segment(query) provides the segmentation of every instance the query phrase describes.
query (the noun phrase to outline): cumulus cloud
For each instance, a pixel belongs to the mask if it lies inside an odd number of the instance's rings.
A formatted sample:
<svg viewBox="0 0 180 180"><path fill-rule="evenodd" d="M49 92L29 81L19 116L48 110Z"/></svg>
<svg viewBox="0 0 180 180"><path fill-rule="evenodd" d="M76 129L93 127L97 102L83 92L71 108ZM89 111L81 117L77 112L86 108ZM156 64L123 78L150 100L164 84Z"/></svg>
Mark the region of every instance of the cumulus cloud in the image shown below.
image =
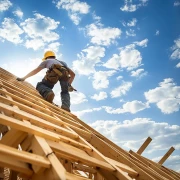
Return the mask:
<svg viewBox="0 0 180 180"><path fill-rule="evenodd" d="M120 53L119 55L115 54L114 53L112 58L111 58L104 64L102 65L108 68L115 69L123 68L128 70L132 70L136 68L137 68L142 65L141 61L142 61L141 53L136 49L135 50L135 45L131 45L120 48Z"/></svg>
<svg viewBox="0 0 180 180"><path fill-rule="evenodd" d="M155 34L157 37L160 33L159 29L158 31L157 29Z"/></svg>
<svg viewBox="0 0 180 180"><path fill-rule="evenodd" d="M32 42L30 41L34 42L35 39L40 39L45 43L49 43L55 41L59 39L59 35L55 32L53 31L56 30L60 22L56 21L53 19L49 17L46 17L40 14L36 13L35 14L35 18L29 18L25 20L25 21L21 23L21 25L27 35L28 38L30 38L26 41ZM34 49L38 49L37 48L35 44L33 45ZM39 44L36 45L39 46Z"/></svg>
<svg viewBox="0 0 180 180"><path fill-rule="evenodd" d="M122 108L117 108L115 109L111 107L107 106L105 106L103 107L107 113L112 114L117 114L130 113L134 114L145 109L149 108L149 105L146 103L144 103L140 101L134 100L135 101L127 102L124 104L123 104Z"/></svg>
<svg viewBox="0 0 180 180"><path fill-rule="evenodd" d="M105 28L101 26L103 25L89 24L91 25L86 26L87 34L90 38L91 36L91 43L99 45L108 46L114 43L117 38L120 38L121 32L122 31L118 28L113 28L109 27Z"/></svg>
<svg viewBox="0 0 180 180"><path fill-rule="evenodd" d="M132 3L132 0L124 0L125 2L124 6L119 9L122 11L129 12L133 12L137 10L139 7L146 6L148 1L149 0L139 0L139 3L135 4Z"/></svg>
<svg viewBox="0 0 180 180"><path fill-rule="evenodd" d="M88 14L89 12L90 7L86 2L82 2L77 0L60 0L56 3L56 7L59 9L61 8L66 10L67 12L68 10L68 14L70 18L73 22L74 24L78 25L80 23L81 19L81 15L84 14Z"/></svg>
<svg viewBox="0 0 180 180"><path fill-rule="evenodd" d="M147 75L147 72L144 71L144 69L138 69L135 71L131 71L131 75L132 77L136 77L140 78Z"/></svg>
<svg viewBox="0 0 180 180"><path fill-rule="evenodd" d="M168 158L163 165L170 168L170 169L174 169L175 171L180 172L180 162L179 164L180 160L180 156L178 155L172 155L169 157ZM152 159L152 160L156 162L158 162L162 157L163 156L159 156Z"/></svg>
<svg viewBox="0 0 180 180"><path fill-rule="evenodd" d="M179 63L175 66L178 68L180 68L180 63Z"/></svg>
<svg viewBox="0 0 180 180"><path fill-rule="evenodd" d="M121 85L113 90L110 92L112 93L110 93L112 98L122 97L120 96L125 95L126 95L126 94L131 88L132 87L132 83L131 82L127 82L123 81Z"/></svg>
<svg viewBox="0 0 180 180"><path fill-rule="evenodd" d="M79 92L71 92L70 97L71 95L71 104L76 104L74 105L79 104L80 104L89 100L86 99L86 97L83 93Z"/></svg>
<svg viewBox="0 0 180 180"><path fill-rule="evenodd" d="M132 20L127 23L127 26L133 27L131 26L136 26L137 20L138 19L134 18Z"/></svg>
<svg viewBox="0 0 180 180"><path fill-rule="evenodd" d="M175 43L171 48L173 52L172 53L170 57L170 58L174 60L175 59L180 59L180 38L179 38L175 40L174 39L174 43ZM180 65L179 66L179 62L176 66L178 69Z"/></svg>
<svg viewBox="0 0 180 180"><path fill-rule="evenodd" d="M0 12L2 12L8 10L12 5L12 3L8 0L0 0Z"/></svg>
<svg viewBox="0 0 180 180"><path fill-rule="evenodd" d="M109 77L115 74L116 71L112 70L113 71L99 71L94 73L93 78L93 85L94 89L97 89L108 88L109 82L108 77Z"/></svg>
<svg viewBox="0 0 180 180"><path fill-rule="evenodd" d="M173 81L173 79L169 78L165 79L161 82L159 83L159 87L157 87L148 91L144 93L145 97L149 103L155 103L160 110L165 114L171 114L171 113L179 111L180 107L180 86L177 86Z"/></svg>
<svg viewBox="0 0 180 180"><path fill-rule="evenodd" d="M126 30L126 35L128 36L132 36L130 37L136 36L135 31L132 29L128 30Z"/></svg>
<svg viewBox="0 0 180 180"><path fill-rule="evenodd" d="M59 47L61 44L58 42L54 42L50 44L48 44L48 47L44 49L46 50L44 51L53 50L53 52L58 53ZM57 56L57 55L56 54L56 56Z"/></svg>
<svg viewBox="0 0 180 180"><path fill-rule="evenodd" d="M17 9L17 10L13 12L13 14L21 19L22 19L23 15L23 11L22 13L21 9Z"/></svg>
<svg viewBox="0 0 180 180"><path fill-rule="evenodd" d="M141 41L133 43L141 47L147 47L148 39L147 38Z"/></svg>
<svg viewBox="0 0 180 180"><path fill-rule="evenodd" d="M3 20L0 30L0 37L1 41L2 41L6 40L11 42L15 44L19 44L19 43L23 42L23 41L20 36L22 33L23 35L23 30L15 23L13 19L9 18L4 18L4 22Z"/></svg>
<svg viewBox="0 0 180 180"><path fill-rule="evenodd" d="M103 91L101 92L98 93L100 94L95 94L92 96L90 97L93 99L97 101L103 100L107 98L107 93Z"/></svg>
<svg viewBox="0 0 180 180"><path fill-rule="evenodd" d="M179 1L175 1L174 4L174 6L180 6L180 2Z"/></svg>
<svg viewBox="0 0 180 180"><path fill-rule="evenodd" d="M100 58L101 58L105 56L105 48L98 46L89 46L89 47L83 50L82 51L78 56L79 59L74 61L73 62L73 69L80 74L85 75L90 75L90 74L95 72L95 65L101 61Z"/></svg>
<svg viewBox="0 0 180 180"><path fill-rule="evenodd" d="M80 111L74 111L73 113L77 115L79 118L83 116L85 114L94 112L98 112L98 111L102 110L101 106L100 108L93 108Z"/></svg>
<svg viewBox="0 0 180 180"><path fill-rule="evenodd" d="M150 154L155 151L161 151L161 154L165 154L167 151L171 146L176 147L176 150L180 150L180 144L179 140L180 130L180 126L176 125L171 125L165 122L156 122L153 120L149 118L134 118L136 119L129 120L125 120L122 122L115 120L98 120L90 124L89 125L93 128L107 137L124 149L128 150L133 149L131 150L137 151L147 138L147 137L151 137L152 141L147 148L145 152L145 154Z"/></svg>
<svg viewBox="0 0 180 180"><path fill-rule="evenodd" d="M37 50L43 47L44 47L45 44L43 40L41 39L33 39L29 40L26 40L25 45L27 49L31 48L35 50Z"/></svg>

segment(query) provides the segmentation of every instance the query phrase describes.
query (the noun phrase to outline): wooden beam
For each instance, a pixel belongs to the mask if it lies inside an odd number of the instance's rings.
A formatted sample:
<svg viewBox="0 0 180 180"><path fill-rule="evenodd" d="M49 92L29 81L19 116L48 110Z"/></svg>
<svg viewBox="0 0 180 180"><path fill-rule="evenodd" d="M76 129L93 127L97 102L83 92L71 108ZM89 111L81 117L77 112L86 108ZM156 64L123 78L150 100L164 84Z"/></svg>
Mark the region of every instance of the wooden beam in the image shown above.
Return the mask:
<svg viewBox="0 0 180 180"><path fill-rule="evenodd" d="M14 148L1 144L0 145L0 153L6 157L7 159L9 158L13 158L20 161L36 165L41 166L47 168L51 167L50 166L50 163L47 158L40 156L30 153L24 151L20 151Z"/></svg>
<svg viewBox="0 0 180 180"><path fill-rule="evenodd" d="M79 163L73 163L73 169L82 171L87 172L94 174L97 172L94 168L87 166L84 165Z"/></svg>
<svg viewBox="0 0 180 180"><path fill-rule="evenodd" d="M58 154L62 156L60 157L64 157L68 159L73 160L77 162L81 162L82 163L93 167L97 167L102 168L111 172L115 170L112 166L107 163L92 157L83 153L83 154L78 151L75 150L75 148L68 148L67 147L64 143L60 142L58 143L51 141L47 141L49 145L52 149L52 150L56 152L56 154Z"/></svg>
<svg viewBox="0 0 180 180"><path fill-rule="evenodd" d="M33 172L29 167L27 163L21 162L16 159L12 158L7 158L9 157L2 155L4 154L0 154L0 167L7 167L15 171L17 171L30 177L31 175L32 177Z"/></svg>
<svg viewBox="0 0 180 180"><path fill-rule="evenodd" d="M142 162L141 165L143 163L147 166L151 168L152 170L153 171L154 171L161 176L164 176L162 177L166 178L170 180L174 180L175 179L168 174L161 170L161 168L156 164L158 163L154 164L148 161L142 156L136 153L131 150L130 149L130 153L133 155ZM153 174L154 172L151 173Z"/></svg>
<svg viewBox="0 0 180 180"><path fill-rule="evenodd" d="M138 176L138 172L137 172L128 166L124 164L114 160L110 158L106 157L107 159L115 165L119 167L119 168L125 172L126 172L132 176L134 177Z"/></svg>
<svg viewBox="0 0 180 180"><path fill-rule="evenodd" d="M47 175L43 178L45 180L53 179L62 180L60 179L64 180L66 179L65 174L66 170L57 158L52 149L50 148L45 139L42 138L37 136L34 136L31 146L29 149L30 150L34 153L37 153L41 155L46 156L51 164L51 166L50 168L45 170L45 171L38 170L39 173L33 176L33 179L42 179L42 174L42 173Z"/></svg>
<svg viewBox="0 0 180 180"><path fill-rule="evenodd" d="M60 136L54 133L43 129L33 125L28 125L25 123L21 121L17 120L14 118L9 117L2 114L0 114L1 125L2 124L12 127L10 128L12 128L20 130L31 134L35 134L46 138L48 139L55 140L59 141L60 140Z"/></svg>
<svg viewBox="0 0 180 180"><path fill-rule="evenodd" d="M162 157L158 163L162 165L173 152L175 150L174 147L171 147L166 154Z"/></svg>
<svg viewBox="0 0 180 180"><path fill-rule="evenodd" d="M3 137L0 142L2 144L7 145L13 147L17 147L19 143L20 144L28 135L28 133L16 130L17 129L12 129L8 131Z"/></svg>
<svg viewBox="0 0 180 180"><path fill-rule="evenodd" d="M146 148L152 140L149 136L144 143L142 145L137 152L137 154L140 154L141 155Z"/></svg>
<svg viewBox="0 0 180 180"><path fill-rule="evenodd" d="M43 127L48 129L53 130L58 133L62 135L64 135L73 139L77 139L79 136L64 128L58 126L48 121L48 118L45 120L41 118L31 114L18 109L16 109L10 106L4 104L0 102L0 109L6 113L8 116L13 115L15 117L19 119L23 119L27 120L40 127ZM30 111L30 108L27 107L26 111ZM20 104L18 104L16 105L20 108L21 107ZM1 96L0 98L1 100ZM42 115L41 117L43 117Z"/></svg>

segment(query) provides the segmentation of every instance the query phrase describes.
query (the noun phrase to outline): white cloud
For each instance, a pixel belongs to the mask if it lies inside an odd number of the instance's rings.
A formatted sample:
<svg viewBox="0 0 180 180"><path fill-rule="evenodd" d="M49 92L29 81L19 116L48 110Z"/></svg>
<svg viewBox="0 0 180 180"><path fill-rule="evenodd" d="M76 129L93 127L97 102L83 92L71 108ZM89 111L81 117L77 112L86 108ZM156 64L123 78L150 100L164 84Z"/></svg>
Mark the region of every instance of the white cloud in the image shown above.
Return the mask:
<svg viewBox="0 0 180 180"><path fill-rule="evenodd" d="M148 39L147 38L139 42L135 42L136 45L143 47L147 47Z"/></svg>
<svg viewBox="0 0 180 180"><path fill-rule="evenodd" d="M13 12L13 14L21 19L22 19L23 15L23 11L22 13L21 9L17 9L17 10Z"/></svg>
<svg viewBox="0 0 180 180"><path fill-rule="evenodd" d="M136 36L135 31L131 29L130 30L126 30L126 35L129 36Z"/></svg>
<svg viewBox="0 0 180 180"><path fill-rule="evenodd" d="M112 98L122 97L120 96L125 95L126 95L126 94L130 89L132 87L132 83L130 82L125 82L123 81L121 85L113 90L110 92L112 93L110 93Z"/></svg>
<svg viewBox="0 0 180 180"><path fill-rule="evenodd" d="M174 6L180 6L180 2L179 1L175 1L174 4Z"/></svg>
<svg viewBox="0 0 180 180"><path fill-rule="evenodd" d="M88 109L80 111L74 111L73 114L76 114L79 118L83 116L83 115L87 113L91 113L97 111L97 112L103 109L101 108L90 108L92 109Z"/></svg>
<svg viewBox="0 0 180 180"><path fill-rule="evenodd" d="M156 30L156 31L155 35L158 36L160 34L159 30Z"/></svg>
<svg viewBox="0 0 180 180"><path fill-rule="evenodd" d="M123 79L123 76L118 76L116 79L118 80Z"/></svg>
<svg viewBox="0 0 180 180"><path fill-rule="evenodd" d="M96 89L108 88L109 84L109 82L108 77L112 76L117 71L111 70L113 71L99 71L94 73L93 78L93 87Z"/></svg>
<svg viewBox="0 0 180 180"><path fill-rule="evenodd" d="M87 26L86 27L87 31L87 35L91 37L91 43L95 44L100 45L108 46L116 42L115 41L115 40L120 37L121 33L121 30L118 28L110 28L112 27L103 28L103 27L99 25L99 27L95 24L91 24Z"/></svg>
<svg viewBox="0 0 180 180"><path fill-rule="evenodd" d="M114 109L112 107L104 106L105 111L110 114L118 114L129 113L127 112L134 114L145 109L149 108L149 105L145 103L142 103L141 101L133 100L135 101L127 102L124 104L123 104L122 108L118 108Z"/></svg>
<svg viewBox="0 0 180 180"><path fill-rule="evenodd" d="M179 63L175 66L178 68L180 68L180 63Z"/></svg>
<svg viewBox="0 0 180 180"><path fill-rule="evenodd" d="M144 71L144 69L138 69L135 71L131 71L131 75L132 77L136 77L140 78L148 74L147 73L147 72Z"/></svg>
<svg viewBox="0 0 180 180"><path fill-rule="evenodd" d="M120 53L119 55L115 54L113 54L113 57L108 60L103 66L114 69L124 68L128 70L132 70L136 68L137 68L142 65L141 63L142 59L141 54L138 50L135 49L134 45L131 45L120 48Z"/></svg>
<svg viewBox="0 0 180 180"><path fill-rule="evenodd" d="M49 44L47 48L46 47L45 51L51 50L56 53L58 53L59 47L61 44L58 42L54 42L50 44Z"/></svg>
<svg viewBox="0 0 180 180"><path fill-rule="evenodd" d="M49 18L51 17L46 17L40 14L36 13L34 14L36 18L29 18L24 21L21 25L26 33L29 39L26 41L30 41L36 39L40 39L46 43L47 43L58 40L59 39L59 35L53 31L57 29L58 25L61 22L55 21L56 20ZM36 50L36 47L35 48Z"/></svg>
<svg viewBox="0 0 180 180"><path fill-rule="evenodd" d="M179 139L180 131L180 126L176 125L171 125L165 122L156 122L148 118L136 118L132 120L125 120L122 122L117 121L113 120L98 120L90 124L89 125L93 128L107 137L124 149L128 150L128 152L131 148L132 150L137 151L147 138L147 137L151 137L152 141L149 145L145 151L145 155L147 155L147 153L153 153L151 152L155 151L158 153L165 154L167 151L171 146L176 147L176 149L176 150L180 150L180 148L177 148L178 147L180 147ZM178 165L172 166L170 168L175 169L180 168L179 167L179 161L176 161ZM168 166L169 168L169 164L174 164L169 162ZM169 160L174 157L169 158L168 157Z"/></svg>
<svg viewBox="0 0 180 180"><path fill-rule="evenodd" d="M70 18L74 23L74 24L78 25L80 23L81 19L80 15L81 16L83 14L88 14L89 12L90 7L86 2L82 2L77 0L59 0L56 5L56 6L59 10L60 8L64 9L68 11L68 14Z"/></svg>
<svg viewBox="0 0 180 180"><path fill-rule="evenodd" d="M43 47L44 47L45 44L43 40L41 39L32 39L30 40L26 40L25 45L25 46L27 49L32 48L32 49L37 50Z"/></svg>
<svg viewBox="0 0 180 180"><path fill-rule="evenodd" d="M180 59L180 38L179 38L175 40L174 39L174 43L175 43L173 47L171 47L171 48L173 52L170 57L172 59ZM179 67L178 63L176 66L177 67Z"/></svg>
<svg viewBox="0 0 180 180"><path fill-rule="evenodd" d="M2 28L0 28L0 37L2 41L6 40L11 42L15 44L18 44L22 42L23 41L20 36L22 33L23 35L23 30L15 23L13 19L8 18L4 18L4 21L2 23Z"/></svg>
<svg viewBox="0 0 180 180"><path fill-rule="evenodd" d="M127 5L129 4L125 4L124 6L120 8L121 11L132 12L136 11L138 7L136 6L138 5L133 4Z"/></svg>
<svg viewBox="0 0 180 180"><path fill-rule="evenodd" d="M22 59L20 58L22 57L18 57L18 59L14 59L14 60L16 63L13 62L1 64L3 65L0 66L13 74L18 77L23 77L28 73L37 67L42 61L41 59L32 59L30 58L26 60ZM35 87L36 87L37 82L41 81L45 74L46 70L43 70L34 76L30 77L29 78L25 80L30 83Z"/></svg>
<svg viewBox="0 0 180 180"><path fill-rule="evenodd" d="M90 74L95 72L95 65L101 61L100 58L104 57L105 55L105 48L98 46L89 46L89 47L83 50L82 51L79 55L78 53L79 60L73 61L73 69L79 73L79 74L86 75L90 75Z"/></svg>
<svg viewBox="0 0 180 180"><path fill-rule="evenodd" d="M169 157L168 158L163 165L166 167L169 167L170 169L174 169L175 171L180 172L180 155L172 155ZM156 162L157 162L163 157L161 156L151 159Z"/></svg>
<svg viewBox="0 0 180 180"><path fill-rule="evenodd" d="M127 26L133 27L131 26L136 26L137 20L138 19L134 18L129 22L127 24Z"/></svg>
<svg viewBox="0 0 180 180"><path fill-rule="evenodd" d="M123 0L125 1L125 5L119 9L122 11L129 12L133 12L137 10L139 7L146 6L148 1L149 0L138 0L141 1L137 4L132 4L132 0Z"/></svg>
<svg viewBox="0 0 180 180"><path fill-rule="evenodd" d="M92 96L91 97L91 98L96 100L97 101L103 100L107 98L107 93L103 91L101 92L98 93L100 94L95 94Z"/></svg>
<svg viewBox="0 0 180 180"><path fill-rule="evenodd" d="M8 0L0 0L0 12L2 12L8 10L12 5L12 3Z"/></svg>
<svg viewBox="0 0 180 180"><path fill-rule="evenodd" d="M146 92L144 94L149 103L155 103L160 110L165 114L171 114L171 113L179 111L180 107L180 86L176 86L176 85L171 78L166 78L168 79L164 79L164 81L160 83L159 82L159 87L157 87Z"/></svg>
<svg viewBox="0 0 180 180"><path fill-rule="evenodd" d="M86 97L83 93L79 92L71 92L70 94L71 100L71 104L80 104L89 100L86 99Z"/></svg>

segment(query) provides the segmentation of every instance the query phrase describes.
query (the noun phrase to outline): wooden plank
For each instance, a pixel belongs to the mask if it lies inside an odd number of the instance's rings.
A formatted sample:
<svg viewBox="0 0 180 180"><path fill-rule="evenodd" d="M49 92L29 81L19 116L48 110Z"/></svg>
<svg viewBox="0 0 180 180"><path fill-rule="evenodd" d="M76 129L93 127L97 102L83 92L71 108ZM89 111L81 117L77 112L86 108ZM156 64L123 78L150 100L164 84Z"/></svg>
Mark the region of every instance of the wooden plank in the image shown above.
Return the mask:
<svg viewBox="0 0 180 180"><path fill-rule="evenodd" d="M38 135L44 137L48 139L59 141L60 139L60 135L58 135L52 132L48 131L44 129L42 129L33 125L27 125L26 123L19 121L14 118L9 117L2 114L0 114L1 125L2 124L12 127L10 128L12 128L26 132L32 134Z"/></svg>
<svg viewBox="0 0 180 180"><path fill-rule="evenodd" d="M11 158L11 157L19 161L20 161L36 165L48 168L50 167L50 163L47 158L41 156L35 155L34 154L23 151L20 151L14 148L1 144L0 145L0 153L5 156L7 157L5 158Z"/></svg>
<svg viewBox="0 0 180 180"><path fill-rule="evenodd" d="M156 166L153 164L145 160L143 157L136 153L131 150L130 149L130 153L135 156L135 157L141 161L149 167L154 171L158 173L159 175L164 177L165 178L169 179L170 180L174 180L174 178L170 176L159 168L160 167Z"/></svg>
<svg viewBox="0 0 180 180"><path fill-rule="evenodd" d="M47 176L48 177L52 177L49 179L60 179L64 180L66 179L65 174L66 171L62 164L59 161L52 150L44 139L40 137L36 136L34 136L31 147L30 148L33 152L40 153L38 154L46 156L51 164L51 165L50 169L44 171L39 173L40 174L34 175L33 179L34 178L38 178L41 179L41 173L45 173ZM45 179L47 179L46 177Z"/></svg>
<svg viewBox="0 0 180 180"><path fill-rule="evenodd" d="M19 144L29 135L25 132L19 131L15 129L12 129L8 131L3 137L0 142L2 144L7 145L13 147L17 147L18 145Z"/></svg>
<svg viewBox="0 0 180 180"><path fill-rule="evenodd" d="M65 122L61 120L61 116L54 114L59 118L60 118L59 120L56 119L52 117L53 113L51 112L50 114L49 111L46 109L42 109L47 113L49 114L46 114L35 109L38 109L38 107L33 108L28 107L22 104L15 101L10 100L5 98L5 97L0 96L0 101L4 103L12 104L17 106L24 111L25 111L32 114L33 115L37 116L38 117L44 118L44 119L49 121L50 122L60 126L63 126L61 125L72 127L74 129L76 129L79 133L79 131L85 134L90 138L90 133L79 128L80 126L81 128L81 126L78 125L79 127L76 127L77 125L77 122L76 124L71 122L70 123L72 124L65 123ZM21 102L26 101L26 103L32 106L33 107L33 103L29 102L25 100L24 101L21 97ZM10 95L14 98L12 99L16 99L17 96L14 95L10 93L6 92L6 94ZM0 92L2 91L0 88ZM66 118L62 119L64 120ZM75 125L70 125L73 124Z"/></svg>
<svg viewBox="0 0 180 180"><path fill-rule="evenodd" d="M78 170L85 172L88 172L94 174L97 172L94 168L87 166L84 165L79 163L77 164L78 163L73 163L73 169Z"/></svg>
<svg viewBox="0 0 180 180"><path fill-rule="evenodd" d="M53 124L53 123L47 121L47 119L45 120L41 118L35 116L29 113L25 112L21 110L16 109L10 106L4 104L0 102L0 109L6 113L6 114L10 116L11 115L12 115L20 119L25 119L40 127L44 127L54 131L60 134L67 136L71 138L75 139L79 138L77 137L79 136L66 129ZM30 108L26 109L30 111ZM19 105L18 107L20 107Z"/></svg>
<svg viewBox="0 0 180 180"><path fill-rule="evenodd" d="M106 157L106 159L107 159L111 162L116 166L117 166L122 170L133 176L133 177L138 176L138 172L137 172L128 166L124 164L114 160L110 158Z"/></svg>
<svg viewBox="0 0 180 180"><path fill-rule="evenodd" d="M29 167L29 165L27 163L21 162L11 157L12 158L7 158L9 157L2 155L4 154L0 154L0 167L7 167L15 171L17 171L23 174L24 174L29 177L32 176L33 172Z"/></svg>
<svg viewBox="0 0 180 180"><path fill-rule="evenodd" d="M107 163L102 161L81 153L78 151L73 150L75 149L67 148L68 147L63 145L65 144L61 142L57 143L52 141L47 141L49 145L52 149L52 150L56 152L56 154L61 154L61 157L63 157L67 158L71 160L76 160L74 161L80 162L87 165L94 167L99 167L107 170L112 172L113 171L115 170L112 166Z"/></svg>
<svg viewBox="0 0 180 180"><path fill-rule="evenodd" d="M146 148L152 140L149 136L144 143L142 145L137 152L137 154L140 154L141 155Z"/></svg>
<svg viewBox="0 0 180 180"><path fill-rule="evenodd" d="M155 178L145 171L145 170L138 166L137 165L136 161L134 161L129 155L127 158L126 154L124 154L116 149L111 147L111 146L102 140L97 137L98 136L92 135L92 137L90 143L92 145L100 152L105 156L115 160L124 164L130 167L135 170L135 171L139 173L138 177L135 178L138 180L142 179L155 180Z"/></svg>
<svg viewBox="0 0 180 180"><path fill-rule="evenodd" d="M174 147L171 147L166 154L162 157L158 163L162 165L173 152L175 150Z"/></svg>

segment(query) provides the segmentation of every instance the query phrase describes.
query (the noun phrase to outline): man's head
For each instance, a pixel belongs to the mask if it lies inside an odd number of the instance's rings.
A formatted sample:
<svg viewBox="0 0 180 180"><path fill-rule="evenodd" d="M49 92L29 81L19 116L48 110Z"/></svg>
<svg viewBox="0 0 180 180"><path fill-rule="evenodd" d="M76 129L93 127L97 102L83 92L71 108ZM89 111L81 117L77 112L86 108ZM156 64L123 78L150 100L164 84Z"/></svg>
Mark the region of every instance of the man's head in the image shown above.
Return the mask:
<svg viewBox="0 0 180 180"><path fill-rule="evenodd" d="M54 58L52 59L56 58L55 53L52 51L46 51L44 54L44 58L41 60L43 61L47 59L48 58Z"/></svg>

